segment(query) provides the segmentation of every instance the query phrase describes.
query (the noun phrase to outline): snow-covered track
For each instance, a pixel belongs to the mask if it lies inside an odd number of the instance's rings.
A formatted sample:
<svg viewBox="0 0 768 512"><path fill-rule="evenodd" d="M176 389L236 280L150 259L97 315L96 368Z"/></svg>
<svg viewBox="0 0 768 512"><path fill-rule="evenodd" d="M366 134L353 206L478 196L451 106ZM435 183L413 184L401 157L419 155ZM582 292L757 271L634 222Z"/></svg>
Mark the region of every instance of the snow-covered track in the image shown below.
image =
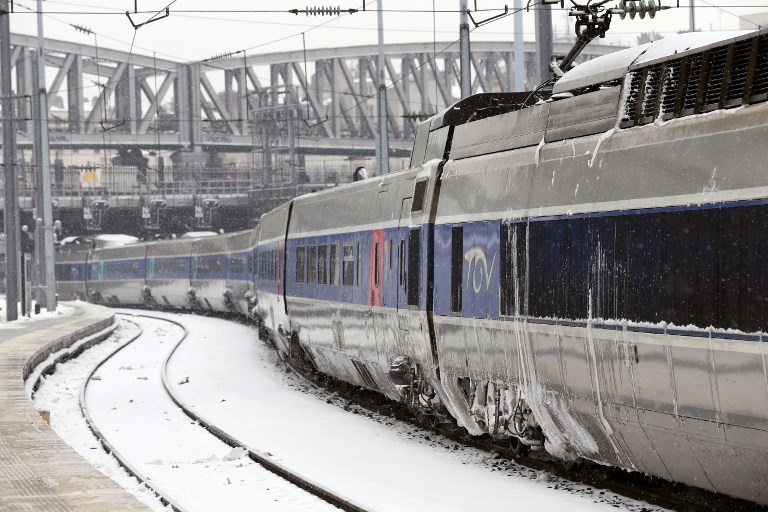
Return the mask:
<svg viewBox="0 0 768 512"><path fill-rule="evenodd" d="M134 314L135 317L152 319L171 323L182 329L184 333L169 354L163 363L161 377L164 389L172 400L189 418L198 423L216 438L233 448L241 448L245 450L249 459L259 464L267 470L297 487L342 510L350 512L367 512L367 508L354 503L343 496L291 470L285 466L270 459L267 454L252 448L218 427L204 417L197 413L186 403L179 398L168 378L168 366L176 351L186 339L188 332L183 324L167 318L148 314ZM165 501L176 509L171 500L149 484L147 484ZM127 470L142 481L147 482L134 470L124 464ZM97 431L93 431L99 439L104 439ZM86 381L80 395L85 392ZM105 444L106 449L112 451L109 446ZM179 507L177 510L184 511ZM81 398L81 403L85 401Z"/></svg>
<svg viewBox="0 0 768 512"><path fill-rule="evenodd" d="M150 490L155 493L163 504L170 507L174 512L187 512L187 510L145 476L122 455L109 441L101 432L95 423L87 407L86 394L88 386L96 372L109 360L144 334L143 328L137 323L123 318L124 321L134 324L139 331L125 343L121 345L106 358L96 365L91 371L81 385L79 395L80 409L91 431L105 450L113 456L125 470Z"/></svg>

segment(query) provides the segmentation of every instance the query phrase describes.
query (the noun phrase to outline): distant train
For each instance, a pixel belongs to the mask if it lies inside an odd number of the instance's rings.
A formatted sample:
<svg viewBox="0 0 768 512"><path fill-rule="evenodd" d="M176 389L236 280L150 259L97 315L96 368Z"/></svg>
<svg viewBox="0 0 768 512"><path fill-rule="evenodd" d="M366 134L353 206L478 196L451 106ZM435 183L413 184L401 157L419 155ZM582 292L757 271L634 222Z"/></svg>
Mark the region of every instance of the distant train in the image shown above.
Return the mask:
<svg viewBox="0 0 768 512"><path fill-rule="evenodd" d="M550 453L569 459L581 457L767 504L768 496L768 218L768 31L684 34L598 58L566 72L545 102L528 93L483 94L462 101L418 127L410 169L297 198L265 215L255 230L208 238L159 242L87 251L61 250L56 266L59 294L114 305L130 304L251 313L284 354L304 357L322 372L405 402L421 413L451 416L471 433L507 438L517 448L543 444Z"/></svg>

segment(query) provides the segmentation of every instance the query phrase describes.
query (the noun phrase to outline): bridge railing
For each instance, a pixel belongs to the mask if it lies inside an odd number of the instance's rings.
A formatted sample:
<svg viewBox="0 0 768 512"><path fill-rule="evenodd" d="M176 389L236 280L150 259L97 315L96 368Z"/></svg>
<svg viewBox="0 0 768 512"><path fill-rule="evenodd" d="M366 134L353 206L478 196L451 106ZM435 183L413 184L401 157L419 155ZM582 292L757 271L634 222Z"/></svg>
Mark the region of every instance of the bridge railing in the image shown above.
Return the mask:
<svg viewBox="0 0 768 512"><path fill-rule="evenodd" d="M346 167L327 167L311 168L298 173L298 185L291 184L289 168L273 169L269 172L253 166L183 167L150 168L143 172L133 166L110 166L104 168L90 165L53 168L51 172L52 197L102 197L151 195L156 196L191 195L221 196L234 195L246 197L255 191L269 195L272 190L278 198L285 194L285 190L293 188L301 194L350 181L351 174ZM35 173L32 165L21 165L19 169L19 197L32 197L35 189ZM0 186L0 199L4 196Z"/></svg>

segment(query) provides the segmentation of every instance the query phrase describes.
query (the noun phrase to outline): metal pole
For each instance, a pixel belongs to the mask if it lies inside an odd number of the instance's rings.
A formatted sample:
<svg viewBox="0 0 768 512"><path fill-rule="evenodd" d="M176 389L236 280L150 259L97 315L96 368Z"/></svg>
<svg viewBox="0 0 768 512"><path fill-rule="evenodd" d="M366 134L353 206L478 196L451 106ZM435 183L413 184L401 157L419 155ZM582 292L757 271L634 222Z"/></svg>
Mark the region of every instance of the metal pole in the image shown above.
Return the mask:
<svg viewBox="0 0 768 512"><path fill-rule="evenodd" d="M523 32L523 15L522 0L514 0L514 10L515 8L514 18L514 91L522 91L526 90L526 73L525 56Z"/></svg>
<svg viewBox="0 0 768 512"><path fill-rule="evenodd" d="M50 311L56 311L56 295L55 264L51 183L47 93L45 69L43 19L42 0L37 0L37 83L33 91L33 102L36 96L39 114L34 123L35 129L35 146L41 148L36 152L40 155L37 162L36 229L36 251L38 263L37 276L43 291L41 295L43 307Z"/></svg>
<svg viewBox="0 0 768 512"><path fill-rule="evenodd" d="M695 15L695 11L694 0L690 0L690 32L695 32L696 30Z"/></svg>
<svg viewBox="0 0 768 512"><path fill-rule="evenodd" d="M383 23L383 0L378 0L378 73L379 77L378 92L378 107L379 129L377 160L377 171L380 175L387 174L389 170L388 120L385 74L384 42Z"/></svg>
<svg viewBox="0 0 768 512"><path fill-rule="evenodd" d="M550 63L553 52L552 31L552 22L550 5L537 5L535 10L536 24L536 38L538 50L539 64L539 81L542 83L550 79L552 75L550 68Z"/></svg>
<svg viewBox="0 0 768 512"><path fill-rule="evenodd" d="M4 209L4 223L6 238L6 316L8 321L18 320L19 276L20 235L18 200L18 179L15 167L15 155L16 147L12 92L9 8L9 0L0 0L0 88L2 96L3 134L3 153L5 202Z"/></svg>
<svg viewBox="0 0 768 512"><path fill-rule="evenodd" d="M460 87L462 99L466 98L471 95L471 81L470 58L470 36L468 14L467 0L461 0L460 3L460 60L461 80Z"/></svg>
<svg viewBox="0 0 768 512"><path fill-rule="evenodd" d="M294 189L294 194L298 196L298 182L297 171L295 130L294 125L295 103L295 99L293 86L287 86L285 103L289 110L288 111L287 121L288 125L289 153L290 178L291 184Z"/></svg>

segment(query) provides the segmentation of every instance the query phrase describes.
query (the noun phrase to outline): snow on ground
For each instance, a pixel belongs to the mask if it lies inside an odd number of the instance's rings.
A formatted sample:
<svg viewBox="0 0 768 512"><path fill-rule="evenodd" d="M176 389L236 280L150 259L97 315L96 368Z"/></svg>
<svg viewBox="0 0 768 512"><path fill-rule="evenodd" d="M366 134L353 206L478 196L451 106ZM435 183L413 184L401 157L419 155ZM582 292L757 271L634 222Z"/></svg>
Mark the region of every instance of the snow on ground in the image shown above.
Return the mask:
<svg viewBox="0 0 768 512"><path fill-rule="evenodd" d="M251 447L271 454L278 462L372 510L383 511L421 510L458 511L492 509L502 504L553 510L659 510L654 507L607 492L544 475L476 449L466 448L410 425L349 406L328 392L315 390L293 375L280 363L274 351L258 340L254 329L222 320L190 316L170 315L186 325L190 334L172 360L168 373L172 382L186 382L175 389L184 401L195 406L196 412Z"/></svg>
<svg viewBox="0 0 768 512"><path fill-rule="evenodd" d="M145 334L108 361L97 371L88 387L86 400L90 414L100 431L118 452L155 485L189 511L243 511L256 509L326 511L332 507L270 473L244 456L243 450L233 450L192 421L175 406L163 389L160 377L162 363L181 336L182 330L170 323L140 318ZM75 395L86 373L80 370L78 378L63 384L57 383L57 376L66 375L65 364L41 387L36 398L36 408L52 408L52 427L64 438L74 437L67 427L59 431L59 415L79 416ZM87 436L79 453L89 455L88 451L95 442L92 436ZM58 402L68 402L71 410L67 412L55 409ZM129 489L135 492L136 483L131 482ZM159 506L150 499L156 510L165 510ZM95 465L101 469L104 464L98 460ZM112 468L106 474L111 477Z"/></svg>
<svg viewBox="0 0 768 512"><path fill-rule="evenodd" d="M79 357L66 363L57 365L54 374L44 377L39 388L34 396L34 405L37 411L47 411L51 413L50 425L56 433L94 467L127 490L141 501L157 511L165 510L157 497L124 470L115 459L104 451L96 438L89 429L79 407L79 391L82 382L93 368L137 332L137 328L124 323L115 334L96 346L83 352Z"/></svg>
<svg viewBox="0 0 768 512"><path fill-rule="evenodd" d="M17 303L18 319L13 322L7 322L6 317L7 308L5 295L0 295L0 329L18 329L23 328L23 325L30 322L48 319L71 314L75 309L58 302L56 311L52 311L42 310L40 314L27 316L21 316L21 304ZM34 311L35 300L33 301L31 310Z"/></svg>

